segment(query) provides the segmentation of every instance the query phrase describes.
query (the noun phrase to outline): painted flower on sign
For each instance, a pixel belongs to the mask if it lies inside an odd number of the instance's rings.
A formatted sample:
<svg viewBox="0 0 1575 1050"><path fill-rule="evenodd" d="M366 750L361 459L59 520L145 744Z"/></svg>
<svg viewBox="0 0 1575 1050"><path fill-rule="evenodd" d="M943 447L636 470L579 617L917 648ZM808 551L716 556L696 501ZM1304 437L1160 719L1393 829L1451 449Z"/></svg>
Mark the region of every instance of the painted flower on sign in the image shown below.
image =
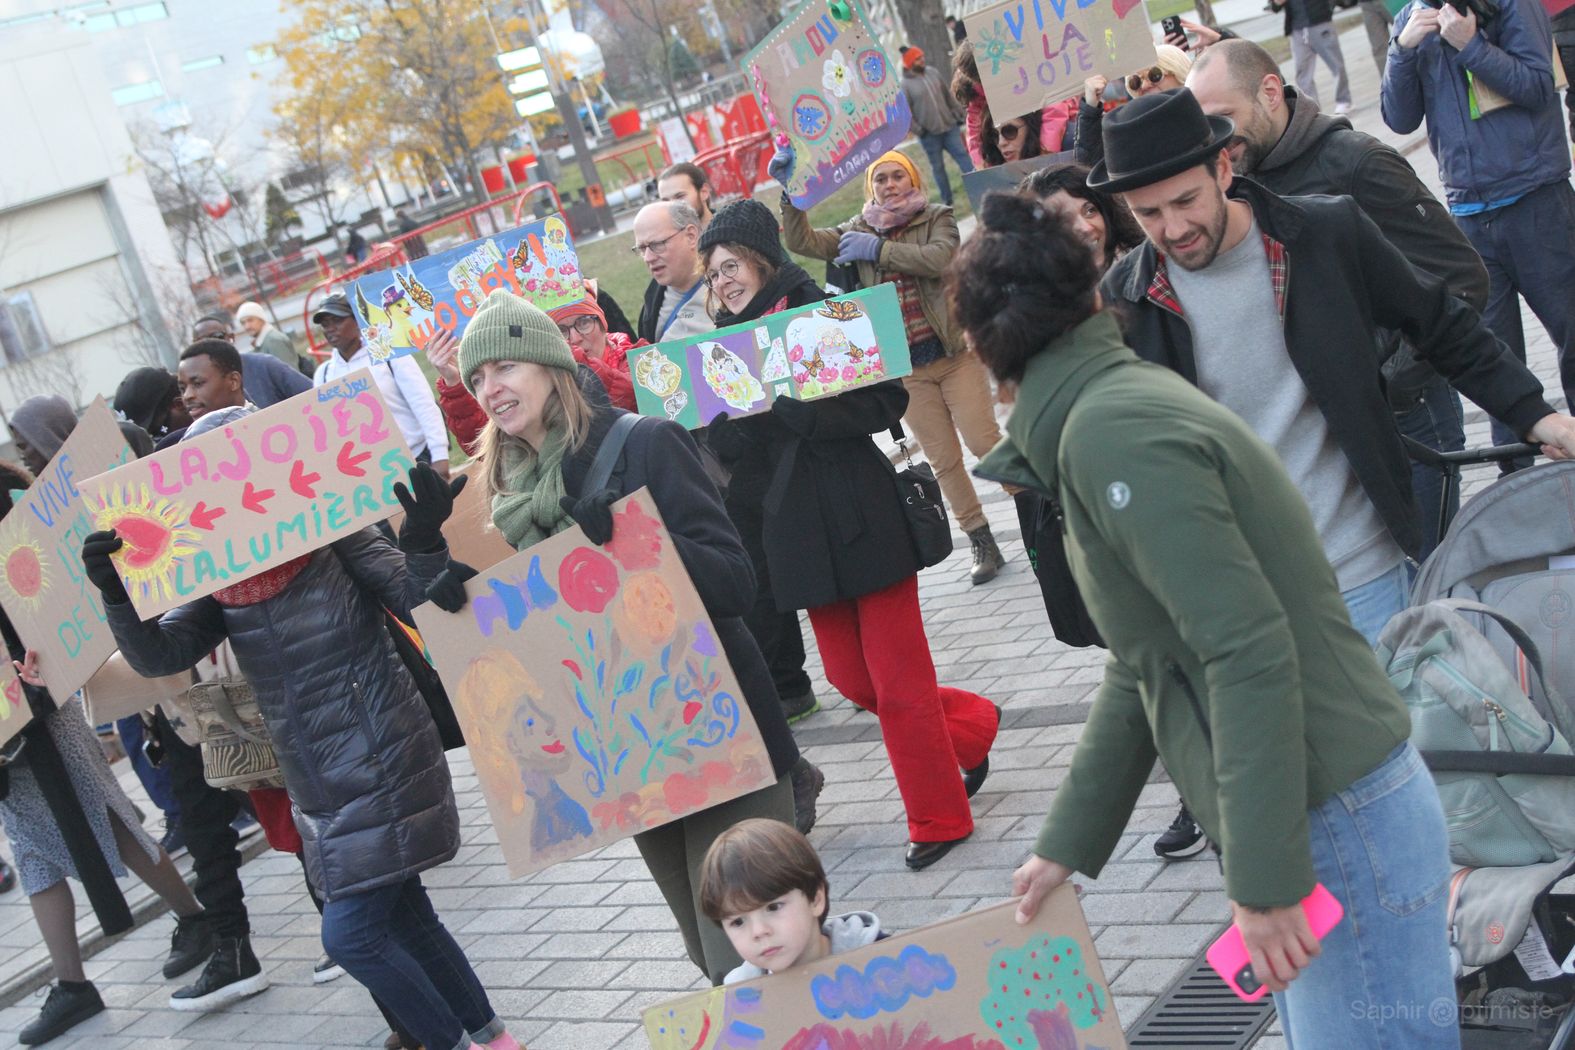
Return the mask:
<svg viewBox="0 0 1575 1050"><path fill-rule="evenodd" d="M990 30L983 34L976 48L976 57L981 65L985 62L989 62L992 75L1000 75L1003 66L1013 63L1023 46L1014 40L1004 31L1001 22L995 22Z"/></svg>
<svg viewBox="0 0 1575 1050"><path fill-rule="evenodd" d="M847 64L842 50L833 50L832 57L824 61L822 86L829 92L840 99L850 96L853 73Z"/></svg>
<svg viewBox="0 0 1575 1050"><path fill-rule="evenodd" d="M573 550L559 565L559 592L575 611L600 614L618 593L618 572L613 562L598 551L584 547Z"/></svg>

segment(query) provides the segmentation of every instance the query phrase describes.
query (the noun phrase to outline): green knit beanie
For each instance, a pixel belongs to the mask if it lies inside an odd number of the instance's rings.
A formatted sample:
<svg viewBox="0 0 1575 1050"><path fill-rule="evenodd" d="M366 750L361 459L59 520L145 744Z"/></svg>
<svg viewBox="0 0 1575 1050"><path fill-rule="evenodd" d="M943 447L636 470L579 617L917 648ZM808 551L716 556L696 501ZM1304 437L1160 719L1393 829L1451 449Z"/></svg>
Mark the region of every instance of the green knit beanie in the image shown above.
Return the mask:
<svg viewBox="0 0 1575 1050"><path fill-rule="evenodd" d="M534 363L575 372L577 365L569 346L557 326L545 312L521 297L501 289L495 289L488 296L471 320L461 337L458 360L462 382L474 396L472 375L482 363L508 360Z"/></svg>

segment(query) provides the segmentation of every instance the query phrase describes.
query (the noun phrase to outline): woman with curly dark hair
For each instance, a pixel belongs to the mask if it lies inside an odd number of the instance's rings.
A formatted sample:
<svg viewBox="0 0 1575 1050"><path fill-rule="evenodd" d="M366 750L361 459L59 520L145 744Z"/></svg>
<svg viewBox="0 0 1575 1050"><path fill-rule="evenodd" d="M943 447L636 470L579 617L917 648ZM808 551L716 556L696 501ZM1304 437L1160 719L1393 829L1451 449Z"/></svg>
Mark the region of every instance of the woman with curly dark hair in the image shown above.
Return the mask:
<svg viewBox="0 0 1575 1050"><path fill-rule="evenodd" d="M1043 168L1027 177L1019 184L1019 191L1038 200L1051 211L1063 216L1074 233L1089 244L1093 251L1102 276L1121 256L1142 243L1145 236L1128 209L1111 195L1087 186L1089 169L1079 164L1067 163Z"/></svg>
<svg viewBox="0 0 1575 1050"><path fill-rule="evenodd" d="M1009 161L1072 149L1075 143L1078 100L1074 98L1042 107L1037 123L1031 113L1020 118L1034 127L1034 151L1007 156L1011 149L997 149L993 159L986 145L986 127L991 118L971 42L963 40L953 54L952 94L967 108L964 126L964 142L976 168L990 167ZM998 134L996 141L1004 137Z"/></svg>
<svg viewBox="0 0 1575 1050"><path fill-rule="evenodd" d="M1011 162L1036 157L1042 154L1040 121L1034 112L1002 122L998 125L992 113L987 108L984 113L980 136L980 150L987 168Z"/></svg>

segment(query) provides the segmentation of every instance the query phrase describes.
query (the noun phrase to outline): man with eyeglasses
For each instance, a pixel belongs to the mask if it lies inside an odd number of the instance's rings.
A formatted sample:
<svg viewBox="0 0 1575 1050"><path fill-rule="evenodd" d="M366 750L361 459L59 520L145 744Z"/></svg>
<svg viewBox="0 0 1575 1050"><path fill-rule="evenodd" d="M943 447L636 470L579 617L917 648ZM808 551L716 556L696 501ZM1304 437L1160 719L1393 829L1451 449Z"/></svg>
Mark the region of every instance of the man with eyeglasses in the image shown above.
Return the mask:
<svg viewBox="0 0 1575 1050"><path fill-rule="evenodd" d="M704 280L698 248L700 221L695 209L683 201L663 201L647 205L638 212L634 224L635 242L632 249L642 260L653 277L646 292L637 328L638 338L653 343L702 334L715 328L704 307Z"/></svg>

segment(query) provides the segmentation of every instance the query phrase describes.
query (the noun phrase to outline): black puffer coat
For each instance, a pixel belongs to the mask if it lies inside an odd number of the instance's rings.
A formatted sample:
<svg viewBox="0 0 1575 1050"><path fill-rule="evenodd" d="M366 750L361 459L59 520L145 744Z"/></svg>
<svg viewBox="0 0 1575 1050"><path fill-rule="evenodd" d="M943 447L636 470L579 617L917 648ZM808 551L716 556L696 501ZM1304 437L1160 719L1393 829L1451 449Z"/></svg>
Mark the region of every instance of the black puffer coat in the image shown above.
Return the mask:
<svg viewBox="0 0 1575 1050"><path fill-rule="evenodd" d="M210 596L187 604L154 621L141 622L129 603L107 605L110 626L129 665L149 678L188 669L227 636L244 675L255 690L276 749L304 846L307 872L328 901L391 884L451 859L460 846L460 827L450 776L435 723L385 629L383 606L408 619L412 591L407 590L407 557L373 529L365 529L313 554L307 566L274 597L249 606L226 607ZM412 555L410 577L435 575L446 564L444 555Z"/></svg>

